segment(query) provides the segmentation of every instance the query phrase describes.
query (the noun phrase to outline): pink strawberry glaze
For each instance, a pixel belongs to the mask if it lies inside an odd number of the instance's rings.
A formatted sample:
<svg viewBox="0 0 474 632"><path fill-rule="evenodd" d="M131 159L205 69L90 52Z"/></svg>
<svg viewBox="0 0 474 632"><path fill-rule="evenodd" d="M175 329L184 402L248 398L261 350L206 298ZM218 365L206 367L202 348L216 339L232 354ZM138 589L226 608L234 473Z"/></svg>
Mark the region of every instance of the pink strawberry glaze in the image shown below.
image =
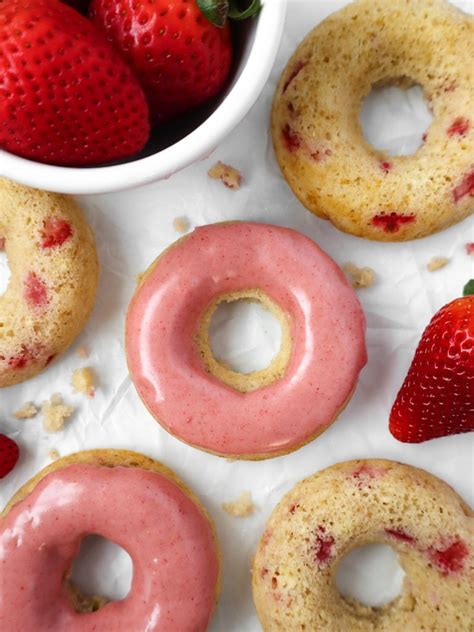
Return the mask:
<svg viewBox="0 0 474 632"><path fill-rule="evenodd" d="M173 435L193 445L225 455L258 455L294 449L331 423L352 392L359 373L366 362L365 319L356 295L335 263L308 238L292 230L269 225L242 223L212 225L199 228L164 254L134 296L127 315L126 346L130 373L138 391L149 410ZM293 345L289 366L281 379L267 386L245 394L237 392L206 372L193 342L200 316L215 297L219 294L259 287L290 316Z"/></svg>
<svg viewBox="0 0 474 632"><path fill-rule="evenodd" d="M0 566L1 588L0 629L42 632L78 632L138 630L150 632L168 632L172 630L195 632L206 630L213 609L218 575L218 558L210 525L197 506L178 487L163 475L138 468L104 467L76 464L47 475L25 499L11 509L0 526ZM92 533L101 535L117 543L129 552L134 564L132 588L125 599L108 604L95 613L79 614L73 610L63 590L63 577L77 555L82 537Z"/></svg>

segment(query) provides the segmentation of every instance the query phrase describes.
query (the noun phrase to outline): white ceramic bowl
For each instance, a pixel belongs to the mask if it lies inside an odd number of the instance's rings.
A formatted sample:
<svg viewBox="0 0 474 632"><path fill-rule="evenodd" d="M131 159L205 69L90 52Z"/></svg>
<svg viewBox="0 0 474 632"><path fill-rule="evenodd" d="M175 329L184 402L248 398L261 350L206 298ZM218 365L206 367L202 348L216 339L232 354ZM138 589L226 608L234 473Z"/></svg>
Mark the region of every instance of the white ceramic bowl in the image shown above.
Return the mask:
<svg viewBox="0 0 474 632"><path fill-rule="evenodd" d="M134 187L168 177L191 163L209 154L219 143L245 116L257 99L267 80L274 62L282 34L286 10L286 0L263 0L263 7L257 18L237 23L236 58L232 79L227 89L214 104L198 113L163 130L158 130L142 155L133 160L125 161L102 167L82 168L59 167L27 160L0 149L0 174L24 184L46 190L74 194L92 194L116 191Z"/></svg>

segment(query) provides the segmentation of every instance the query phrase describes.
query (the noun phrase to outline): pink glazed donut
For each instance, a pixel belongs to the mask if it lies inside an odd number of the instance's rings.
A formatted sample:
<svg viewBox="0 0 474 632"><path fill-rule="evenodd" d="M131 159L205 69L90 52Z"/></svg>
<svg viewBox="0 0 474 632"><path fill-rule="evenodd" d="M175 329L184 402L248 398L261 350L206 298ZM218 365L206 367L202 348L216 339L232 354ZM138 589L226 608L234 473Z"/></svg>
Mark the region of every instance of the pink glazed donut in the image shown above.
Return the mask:
<svg viewBox="0 0 474 632"><path fill-rule="evenodd" d="M57 461L41 472L19 491L6 508L0 523L0 631L12 632L202 632L206 630L217 598L219 579L219 556L213 528L205 511L197 499L170 470L143 455L122 450L97 450L78 453ZM133 580L130 592L123 600L108 603L95 612L86 607L79 613L74 606L76 592L66 580L83 537L90 534L100 534L126 549L133 560Z"/></svg>
<svg viewBox="0 0 474 632"><path fill-rule="evenodd" d="M155 261L145 274L130 304L126 326L126 349L130 373L139 394L152 415L174 436L198 448L229 458L259 459L273 457L295 450L322 432L333 422L350 398L360 371L366 362L365 318L357 297L337 265L310 239L292 230L264 224L238 222L203 226L174 244ZM277 315L282 325L282 345L279 353L268 369L245 375L235 373L212 355L207 329L213 312L220 302L243 299L258 301Z"/></svg>

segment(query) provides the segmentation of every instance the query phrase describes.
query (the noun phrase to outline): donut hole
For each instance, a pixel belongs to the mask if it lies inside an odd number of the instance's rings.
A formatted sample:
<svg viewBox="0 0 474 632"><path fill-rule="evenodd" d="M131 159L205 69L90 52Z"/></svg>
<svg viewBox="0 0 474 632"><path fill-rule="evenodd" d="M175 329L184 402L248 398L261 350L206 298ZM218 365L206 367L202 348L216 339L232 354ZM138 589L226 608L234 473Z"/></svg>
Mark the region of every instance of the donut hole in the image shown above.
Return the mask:
<svg viewBox="0 0 474 632"><path fill-rule="evenodd" d="M121 600L127 597L130 591L133 574L133 562L127 551L115 543L99 535L92 534L83 538L79 551L72 565L70 575L67 581L67 586L74 609L78 612L90 612L97 611L108 602Z"/></svg>
<svg viewBox="0 0 474 632"><path fill-rule="evenodd" d="M425 97L423 88L419 85L406 78L374 84L370 93L362 102L360 113L360 122L366 141L376 149L390 156L414 155L424 141L425 135L433 119Z"/></svg>
<svg viewBox="0 0 474 632"><path fill-rule="evenodd" d="M206 370L226 384L241 392L248 392L269 384L283 376L289 360L291 349L291 343L288 318L280 307L259 289L234 292L221 295L212 301L202 318L196 340L198 348Z"/></svg>
<svg viewBox="0 0 474 632"><path fill-rule="evenodd" d="M335 581L338 589L343 598L370 608L380 608L389 604L401 595L405 574L399 562L397 554L393 548L384 544L369 544L352 549L340 562L337 569Z"/></svg>
<svg viewBox="0 0 474 632"><path fill-rule="evenodd" d="M213 355L220 361L234 371L244 374L262 370L268 368L280 350L282 332L279 319L259 302L247 300L238 300L230 302L221 302L212 316L209 329L209 334Z"/></svg>
<svg viewBox="0 0 474 632"><path fill-rule="evenodd" d="M3 247L3 240L0 235L0 297L4 294L8 286L10 275L11 274L6 253Z"/></svg>

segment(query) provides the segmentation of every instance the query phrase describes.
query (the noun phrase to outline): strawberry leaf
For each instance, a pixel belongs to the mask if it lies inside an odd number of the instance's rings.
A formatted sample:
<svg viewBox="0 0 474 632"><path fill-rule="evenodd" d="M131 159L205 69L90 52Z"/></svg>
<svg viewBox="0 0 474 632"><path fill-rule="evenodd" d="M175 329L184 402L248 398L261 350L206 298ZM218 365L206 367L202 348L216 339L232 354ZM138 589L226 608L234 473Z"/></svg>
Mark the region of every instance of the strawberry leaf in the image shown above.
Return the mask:
<svg viewBox="0 0 474 632"><path fill-rule="evenodd" d="M246 9L241 9L239 0L230 0L229 4L228 17L234 20L243 20L254 16L259 13L262 7L261 0L252 0Z"/></svg>
<svg viewBox="0 0 474 632"><path fill-rule="evenodd" d="M474 279L470 279L466 285L464 286L463 293L464 296L473 295L474 295Z"/></svg>
<svg viewBox="0 0 474 632"><path fill-rule="evenodd" d="M207 20L216 26L221 28L225 25L229 9L229 0L197 0L197 5Z"/></svg>

